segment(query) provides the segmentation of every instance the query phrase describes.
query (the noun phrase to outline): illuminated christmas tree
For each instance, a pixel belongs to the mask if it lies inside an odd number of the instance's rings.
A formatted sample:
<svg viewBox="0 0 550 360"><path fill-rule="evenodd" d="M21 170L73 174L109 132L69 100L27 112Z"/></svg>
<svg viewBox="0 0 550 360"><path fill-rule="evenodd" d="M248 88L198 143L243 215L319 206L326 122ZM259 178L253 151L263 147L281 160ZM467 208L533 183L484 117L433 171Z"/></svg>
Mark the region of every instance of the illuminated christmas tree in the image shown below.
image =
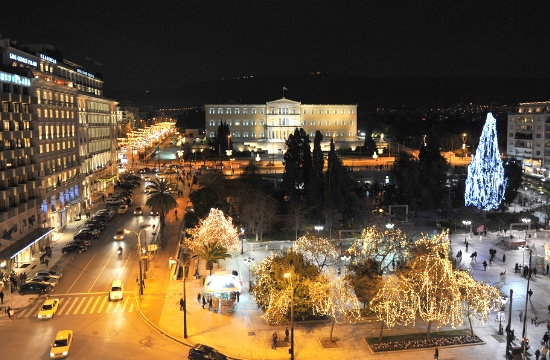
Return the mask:
<svg viewBox="0 0 550 360"><path fill-rule="evenodd" d="M487 117L476 153L468 167L468 176L466 181L465 200L465 206L473 205L482 210L487 211L493 209L497 209L504 198L507 181L504 176L504 170L500 156L497 139L496 126L496 120L490 112Z"/></svg>

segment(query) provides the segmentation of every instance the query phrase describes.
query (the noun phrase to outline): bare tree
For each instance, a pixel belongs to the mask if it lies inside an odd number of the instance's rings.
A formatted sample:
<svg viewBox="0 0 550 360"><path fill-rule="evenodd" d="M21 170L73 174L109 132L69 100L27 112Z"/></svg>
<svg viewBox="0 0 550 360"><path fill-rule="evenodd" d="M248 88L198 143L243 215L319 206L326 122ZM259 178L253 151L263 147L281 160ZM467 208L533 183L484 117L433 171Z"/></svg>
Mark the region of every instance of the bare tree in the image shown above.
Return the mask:
<svg viewBox="0 0 550 360"><path fill-rule="evenodd" d="M298 240L298 232L306 228L306 209L302 203L292 202L289 208L288 217L287 215L286 223L288 228L295 232L295 240Z"/></svg>
<svg viewBox="0 0 550 360"><path fill-rule="evenodd" d="M277 203L271 196L267 195L259 190L254 190L249 195L249 201L243 205L243 209L242 213L245 215L243 221L246 224L248 232L254 233L256 237L256 241L262 241L264 233L270 230L277 220Z"/></svg>

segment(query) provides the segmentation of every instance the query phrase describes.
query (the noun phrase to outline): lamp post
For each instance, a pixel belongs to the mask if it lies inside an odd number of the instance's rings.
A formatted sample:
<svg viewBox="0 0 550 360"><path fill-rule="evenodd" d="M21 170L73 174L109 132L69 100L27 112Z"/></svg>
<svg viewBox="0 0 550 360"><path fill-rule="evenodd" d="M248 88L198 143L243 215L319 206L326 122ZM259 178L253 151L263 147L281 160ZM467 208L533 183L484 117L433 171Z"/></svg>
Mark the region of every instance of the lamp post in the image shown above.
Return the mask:
<svg viewBox="0 0 550 360"><path fill-rule="evenodd" d="M525 240L527 240L527 232L530 226L531 219L527 218L523 218L522 221L527 226L525 230Z"/></svg>
<svg viewBox="0 0 550 360"><path fill-rule="evenodd" d="M243 228L240 229L241 235L241 254L244 254L244 237L245 229Z"/></svg>
<svg viewBox="0 0 550 360"><path fill-rule="evenodd" d="M291 332L290 347L289 351L290 357L291 360L294 360L294 290L293 286L291 272L283 274L285 275L283 276L289 279L289 281L291 289ZM293 260L290 260L290 266L293 267Z"/></svg>
<svg viewBox="0 0 550 360"><path fill-rule="evenodd" d="M318 234L320 234L318 233L324 229L324 227L320 225L319 225L313 227L315 228L313 229L317 230Z"/></svg>
<svg viewBox="0 0 550 360"><path fill-rule="evenodd" d="M146 226L138 232L132 230L124 229L125 233L130 234L128 233L132 233L136 234L138 242L138 252L139 272L139 283L140 295L143 295L143 283L142 262L142 253L140 237L142 232L147 230L151 227L150 226Z"/></svg>
<svg viewBox="0 0 550 360"><path fill-rule="evenodd" d="M466 133L463 133L462 135L463 145L462 143L463 154L462 158L464 161L465 156L466 146Z"/></svg>
<svg viewBox="0 0 550 360"><path fill-rule="evenodd" d="M471 235L472 231L472 222L468 220L463 220L462 222L464 226L468 226L470 227L470 231L469 231L468 235Z"/></svg>
<svg viewBox="0 0 550 360"><path fill-rule="evenodd" d="M529 341L526 337L527 333L526 318L527 320L527 310L529 298L528 293L530 286L530 282L531 274L529 271L527 274L527 285L526 290L525 303L523 319L522 343L523 360L524 359L526 359L526 354L527 346ZM532 250L531 249L527 249L528 252L529 250L529 269L531 269Z"/></svg>
<svg viewBox="0 0 550 360"><path fill-rule="evenodd" d="M255 259L250 257L247 258L242 261L248 266L249 284L249 292L251 292L252 286L251 286L252 284L250 274L250 268L255 261Z"/></svg>
<svg viewBox="0 0 550 360"><path fill-rule="evenodd" d="M186 299L186 275L185 268L189 262L190 261L197 258L199 256L195 255L190 258L184 263L183 264L183 316L183 328L184 338L188 338L187 331L187 319L186 312L187 314L186 307L187 304Z"/></svg>
<svg viewBox="0 0 550 360"><path fill-rule="evenodd" d="M394 228L394 224L392 223L388 223L385 225L388 230L392 230Z"/></svg>

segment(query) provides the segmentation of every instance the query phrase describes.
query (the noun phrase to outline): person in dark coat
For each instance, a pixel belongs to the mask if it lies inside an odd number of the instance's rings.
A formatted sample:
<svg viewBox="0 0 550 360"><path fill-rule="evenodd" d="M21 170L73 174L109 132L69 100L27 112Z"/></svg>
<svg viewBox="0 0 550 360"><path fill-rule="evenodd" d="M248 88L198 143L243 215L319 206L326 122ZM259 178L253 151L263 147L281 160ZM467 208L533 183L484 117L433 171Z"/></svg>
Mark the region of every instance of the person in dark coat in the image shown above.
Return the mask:
<svg viewBox="0 0 550 360"><path fill-rule="evenodd" d="M180 303L179 301L180 307L180 311L183 311L184 310L185 302L183 298L180 298Z"/></svg>
<svg viewBox="0 0 550 360"><path fill-rule="evenodd" d="M204 310L204 306L206 305L206 298L204 295L202 298L202 307Z"/></svg>
<svg viewBox="0 0 550 360"><path fill-rule="evenodd" d="M437 360L439 355L438 348L435 348L434 356L434 360Z"/></svg>
<svg viewBox="0 0 550 360"><path fill-rule="evenodd" d="M199 304L201 304L201 293L199 292L197 296L197 301L198 299Z"/></svg>

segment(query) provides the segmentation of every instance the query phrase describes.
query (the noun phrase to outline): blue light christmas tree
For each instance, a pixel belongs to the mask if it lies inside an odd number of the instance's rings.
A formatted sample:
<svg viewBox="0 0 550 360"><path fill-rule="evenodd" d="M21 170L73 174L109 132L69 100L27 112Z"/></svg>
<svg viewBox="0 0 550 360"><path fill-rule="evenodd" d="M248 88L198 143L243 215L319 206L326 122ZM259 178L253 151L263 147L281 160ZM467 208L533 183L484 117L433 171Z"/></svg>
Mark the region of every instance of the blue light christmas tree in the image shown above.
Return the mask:
<svg viewBox="0 0 550 360"><path fill-rule="evenodd" d="M507 180L504 176L504 170L500 156L497 139L496 128L496 120L490 112L487 117L476 153L468 167L468 176L466 180L465 201L465 206L473 205L482 210L487 211L498 208L504 197Z"/></svg>

